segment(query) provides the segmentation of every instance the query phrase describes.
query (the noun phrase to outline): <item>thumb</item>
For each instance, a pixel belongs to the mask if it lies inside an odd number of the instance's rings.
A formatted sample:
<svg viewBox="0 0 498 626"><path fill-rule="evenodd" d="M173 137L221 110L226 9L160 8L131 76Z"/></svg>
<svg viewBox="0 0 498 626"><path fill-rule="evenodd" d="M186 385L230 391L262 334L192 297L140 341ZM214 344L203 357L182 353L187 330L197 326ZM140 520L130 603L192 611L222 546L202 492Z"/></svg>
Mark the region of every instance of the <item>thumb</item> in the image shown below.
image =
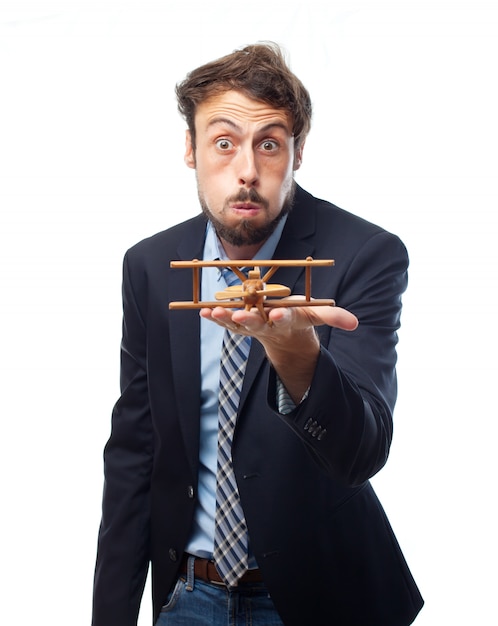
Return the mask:
<svg viewBox="0 0 498 626"><path fill-rule="evenodd" d="M315 307L306 307L307 313L315 326L324 324L347 331L353 331L359 326L359 321L355 315L343 308L332 306L319 306Z"/></svg>

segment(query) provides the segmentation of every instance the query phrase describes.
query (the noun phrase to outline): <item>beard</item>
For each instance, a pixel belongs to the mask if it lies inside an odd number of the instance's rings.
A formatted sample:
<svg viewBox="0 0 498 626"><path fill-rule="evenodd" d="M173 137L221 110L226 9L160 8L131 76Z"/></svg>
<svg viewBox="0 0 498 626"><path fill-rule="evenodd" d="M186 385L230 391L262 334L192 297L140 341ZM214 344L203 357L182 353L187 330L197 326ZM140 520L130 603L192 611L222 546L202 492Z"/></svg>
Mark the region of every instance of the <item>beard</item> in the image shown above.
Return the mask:
<svg viewBox="0 0 498 626"><path fill-rule="evenodd" d="M293 180L291 187L287 195L284 200L282 208L278 216L262 224L256 225L249 219L242 219L234 226L226 224L220 219L213 215L200 191L199 194L199 199L202 211L207 218L211 221L218 237L231 245L239 247L249 245L254 245L262 243L268 239L275 230L281 219L290 212L294 201L295 191L296 184ZM222 214L227 210L232 203L245 202L251 202L256 203L263 207L265 211L268 211L269 205L268 201L257 193L252 187L251 190L241 189L238 194L227 199L222 210Z"/></svg>

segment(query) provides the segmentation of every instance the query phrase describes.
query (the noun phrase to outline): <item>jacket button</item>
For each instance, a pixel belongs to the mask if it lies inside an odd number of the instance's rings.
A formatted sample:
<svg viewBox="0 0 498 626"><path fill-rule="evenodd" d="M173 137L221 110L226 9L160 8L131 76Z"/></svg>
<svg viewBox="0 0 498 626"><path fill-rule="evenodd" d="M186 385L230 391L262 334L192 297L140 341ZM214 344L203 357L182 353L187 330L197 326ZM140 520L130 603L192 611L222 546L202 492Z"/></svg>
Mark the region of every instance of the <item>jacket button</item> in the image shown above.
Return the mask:
<svg viewBox="0 0 498 626"><path fill-rule="evenodd" d="M192 485L189 485L187 489L187 493L189 498L191 499L194 498L194 489Z"/></svg>
<svg viewBox="0 0 498 626"><path fill-rule="evenodd" d="M174 562L176 562L178 557L177 556L177 552L175 549L171 548L169 550L169 558Z"/></svg>

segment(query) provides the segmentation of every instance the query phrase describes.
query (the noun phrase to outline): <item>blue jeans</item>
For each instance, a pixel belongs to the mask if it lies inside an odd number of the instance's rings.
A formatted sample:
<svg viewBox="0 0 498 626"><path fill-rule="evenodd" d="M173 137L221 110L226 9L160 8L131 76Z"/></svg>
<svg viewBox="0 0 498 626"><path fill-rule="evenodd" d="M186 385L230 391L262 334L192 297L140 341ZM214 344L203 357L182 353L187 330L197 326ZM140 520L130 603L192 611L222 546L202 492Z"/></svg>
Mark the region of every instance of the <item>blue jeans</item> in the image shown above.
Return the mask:
<svg viewBox="0 0 498 626"><path fill-rule="evenodd" d="M194 559L189 559L187 575L179 578L162 609L155 626L284 626L275 608L264 583L245 583L233 590L229 590L223 585L208 583L198 579L194 579L193 568Z"/></svg>

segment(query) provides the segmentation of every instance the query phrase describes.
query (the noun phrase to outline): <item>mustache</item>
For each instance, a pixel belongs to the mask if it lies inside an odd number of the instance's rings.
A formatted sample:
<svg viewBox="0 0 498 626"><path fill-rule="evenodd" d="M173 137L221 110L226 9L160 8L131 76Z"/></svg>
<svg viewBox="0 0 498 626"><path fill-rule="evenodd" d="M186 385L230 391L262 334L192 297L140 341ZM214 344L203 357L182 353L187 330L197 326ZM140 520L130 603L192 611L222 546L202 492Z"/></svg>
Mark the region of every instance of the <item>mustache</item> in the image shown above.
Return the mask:
<svg viewBox="0 0 498 626"><path fill-rule="evenodd" d="M234 203L245 202L249 202L256 203L261 205L268 210L269 204L268 200L263 197L253 188L249 189L240 189L237 194L228 198L226 202L227 205Z"/></svg>

